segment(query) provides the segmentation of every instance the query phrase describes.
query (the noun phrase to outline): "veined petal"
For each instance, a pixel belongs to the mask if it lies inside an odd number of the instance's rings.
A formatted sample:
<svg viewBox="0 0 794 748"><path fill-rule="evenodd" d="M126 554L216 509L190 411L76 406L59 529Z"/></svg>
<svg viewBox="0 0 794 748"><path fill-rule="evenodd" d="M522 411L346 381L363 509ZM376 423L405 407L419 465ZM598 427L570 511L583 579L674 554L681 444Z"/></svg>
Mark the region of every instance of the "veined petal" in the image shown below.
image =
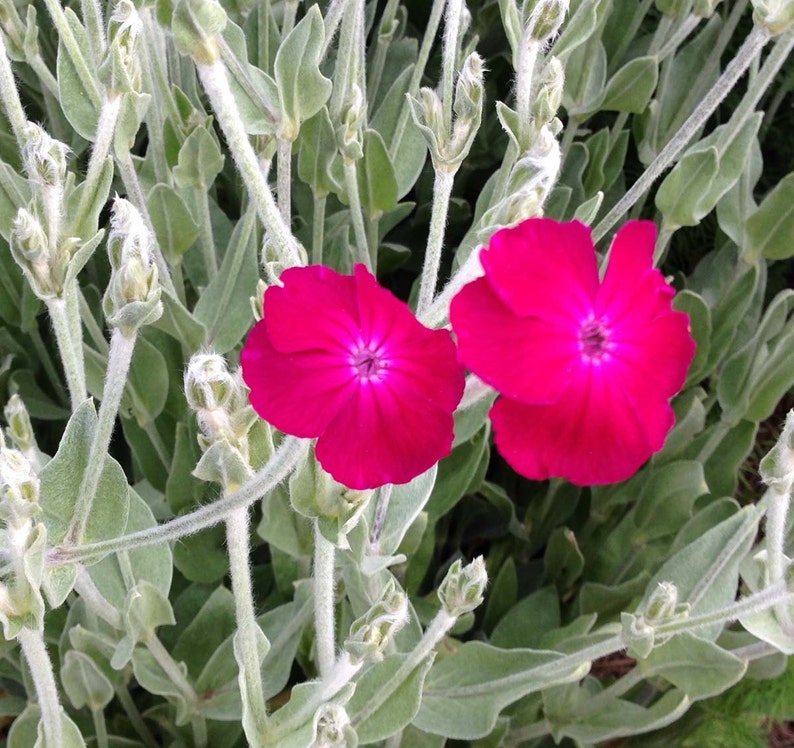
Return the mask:
<svg viewBox="0 0 794 748"><path fill-rule="evenodd" d="M404 397L404 393L384 383L359 383L352 399L340 412L317 442L316 455L323 468L342 484L355 489L374 488L388 483L399 484L408 482L450 453L452 443L454 420L451 413L419 400Z"/></svg>
<svg viewBox="0 0 794 748"><path fill-rule="evenodd" d="M286 269L281 276L282 286L272 286L267 289L264 300L264 318L270 342L274 348L284 353L306 350L350 350L359 335L358 314L354 278L339 274L323 265Z"/></svg>
<svg viewBox="0 0 794 748"><path fill-rule="evenodd" d="M263 418L280 430L299 437L316 437L323 433L330 422L352 397L355 391L354 373L349 363L340 355L319 350L302 351L288 354L276 350L271 344L264 321L260 321L251 331L241 355L243 378L251 391L250 400L255 411Z"/></svg>
<svg viewBox="0 0 794 748"><path fill-rule="evenodd" d="M502 229L491 238L488 249L482 252L480 257L488 280L501 300L519 317L538 316L551 321L564 320L580 321L591 314L598 289L598 271L590 229L580 222L560 223L550 219L536 218L523 222L514 228Z"/></svg>
<svg viewBox="0 0 794 748"><path fill-rule="evenodd" d="M486 278L480 278L464 287L453 299L450 310L450 319L457 338L460 358L471 371L506 396L527 402L540 403L557 400L566 384L566 377L579 360L578 326L573 320L559 319L554 324L535 317L518 317L497 295Z"/></svg>

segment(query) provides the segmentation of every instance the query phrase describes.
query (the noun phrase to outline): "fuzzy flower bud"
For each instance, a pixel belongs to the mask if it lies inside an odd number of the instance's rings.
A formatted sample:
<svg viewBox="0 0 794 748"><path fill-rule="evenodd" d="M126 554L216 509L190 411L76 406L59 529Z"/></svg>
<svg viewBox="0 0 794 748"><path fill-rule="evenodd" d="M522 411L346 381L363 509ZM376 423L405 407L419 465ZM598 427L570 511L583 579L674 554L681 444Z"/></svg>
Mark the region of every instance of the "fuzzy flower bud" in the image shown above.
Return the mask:
<svg viewBox="0 0 794 748"><path fill-rule="evenodd" d="M760 462L759 471L763 482L777 493L788 495L791 491L794 484L794 409L787 414L783 429L775 445Z"/></svg>
<svg viewBox="0 0 794 748"><path fill-rule="evenodd" d="M42 456L38 448L28 412L19 394L13 394L4 408L4 416L8 426L6 431L13 444L24 456L30 463L35 473L42 467Z"/></svg>
<svg viewBox="0 0 794 748"><path fill-rule="evenodd" d="M226 12L217 0L180 0L175 6L172 19L172 29L177 47L183 54L190 56L199 64L212 64L218 60L219 52L216 37L224 30L227 20Z"/></svg>
<svg viewBox="0 0 794 748"><path fill-rule="evenodd" d="M140 214L132 204L118 197L114 201L110 233L108 239L108 251L111 267L111 278L103 302L103 307L109 324L120 329L127 335L131 335L141 326L157 320L163 312L160 297L161 291L158 280L158 273L152 257L152 237Z"/></svg>
<svg viewBox="0 0 794 748"><path fill-rule="evenodd" d="M31 517L39 512L39 494L40 482L33 469L31 464L19 450L2 447L0 451L0 518L5 520L9 528L19 528L25 526Z"/></svg>
<svg viewBox="0 0 794 748"><path fill-rule="evenodd" d="M42 186L62 187L66 172L68 147L63 143L54 139L43 129L32 122L28 122L25 131L26 140L22 149L22 157L25 170L31 181Z"/></svg>
<svg viewBox="0 0 794 748"><path fill-rule="evenodd" d="M453 110L455 115L451 133L444 119L442 101L436 92L428 88L421 88L418 99L408 98L411 113L427 144L435 168L456 171L469 152L475 136L480 127L484 100L483 75L484 71L482 59L475 52L466 59L456 82Z"/></svg>
<svg viewBox="0 0 794 748"><path fill-rule="evenodd" d="M564 86L564 66L558 58L550 57L542 71L538 92L532 108L533 116L536 127L548 124L554 118L561 104Z"/></svg>
<svg viewBox="0 0 794 748"><path fill-rule="evenodd" d="M309 748L358 748L358 738L345 708L339 704L329 703L320 707L314 715L313 725L314 739Z"/></svg>
<svg viewBox="0 0 794 748"><path fill-rule="evenodd" d="M650 598L644 613L644 617L648 624L652 625L663 622L679 615L683 612L678 603L679 595L677 587L673 584L669 582L661 582L657 586Z"/></svg>
<svg viewBox="0 0 794 748"><path fill-rule="evenodd" d="M752 4L754 9L753 18L756 23L762 25L767 28L772 35L777 35L781 34L790 28L794 22L794 0L752 0Z"/></svg>
<svg viewBox="0 0 794 748"><path fill-rule="evenodd" d="M526 31L533 41L544 43L552 39L557 33L563 22L568 11L569 0L531 0L524 5L524 23Z"/></svg>
<svg viewBox="0 0 794 748"><path fill-rule="evenodd" d="M460 560L455 561L450 568L438 591L438 596L446 613L452 617L459 617L477 608L483 602L483 593L488 580L483 556L479 556L464 568Z"/></svg>
<svg viewBox="0 0 794 748"><path fill-rule="evenodd" d="M10 240L11 254L22 270L35 294L42 299L54 299L62 293L68 263L71 258L73 245L68 241L62 242L56 251L51 251L46 232L39 218L33 213L24 208L20 208L14 220Z"/></svg>
<svg viewBox="0 0 794 748"><path fill-rule="evenodd" d="M359 87L354 84L346 101L341 114L341 125L336 130L337 141L342 157L349 161L360 159L363 155L362 142L362 128L367 112L367 104Z"/></svg>
<svg viewBox="0 0 794 748"><path fill-rule="evenodd" d="M409 617L407 596L397 588L394 580L390 579L384 589L382 598L367 613L352 624L348 638L344 641L344 648L354 664L365 662L377 662L383 659L384 651L395 635L407 622Z"/></svg>
<svg viewBox="0 0 794 748"><path fill-rule="evenodd" d="M100 76L110 92L111 96L130 91L140 92L142 85L141 55L139 39L143 26L141 19L133 3L129 0L118 0L110 18L109 29L111 41L105 59L100 68Z"/></svg>

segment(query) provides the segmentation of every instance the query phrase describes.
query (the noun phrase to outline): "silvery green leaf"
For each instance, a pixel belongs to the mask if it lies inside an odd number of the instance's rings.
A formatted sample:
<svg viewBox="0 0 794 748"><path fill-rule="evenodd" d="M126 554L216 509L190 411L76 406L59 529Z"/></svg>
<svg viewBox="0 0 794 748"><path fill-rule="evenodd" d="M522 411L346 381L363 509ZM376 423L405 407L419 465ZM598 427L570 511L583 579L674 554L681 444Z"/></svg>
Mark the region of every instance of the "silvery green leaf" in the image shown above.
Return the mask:
<svg viewBox="0 0 794 748"><path fill-rule="evenodd" d="M70 525L80 489L96 427L96 415L91 401L86 401L73 413L67 425L56 455L42 470L39 477L41 481L40 502L42 509L42 520L48 529L49 543L56 544L62 542ZM90 512L82 542L88 543L120 536L125 530L129 509L129 490L124 472L118 463L109 456L105 456L104 464L91 513ZM59 589L56 597L48 595L51 605L59 605L69 590Z"/></svg>
<svg viewBox="0 0 794 748"><path fill-rule="evenodd" d="M128 91L121 95L121 105L114 133L114 148L117 153L124 153L131 150L134 146L136 137L145 116L152 97L148 94Z"/></svg>
<svg viewBox="0 0 794 748"><path fill-rule="evenodd" d="M58 98L67 119L77 133L87 140L92 141L95 135L101 102L96 73L98 68L89 61L85 55L91 48L86 31L72 9L67 7L64 12L73 44L67 44L65 40L59 37L57 60Z"/></svg>
<svg viewBox="0 0 794 748"><path fill-rule="evenodd" d="M659 70L659 61L655 56L637 57L627 63L611 77L606 86L605 96L600 108L603 111L619 111L639 114L644 111L657 85Z"/></svg>
<svg viewBox="0 0 794 748"><path fill-rule="evenodd" d="M596 34L584 44L576 49L566 61L566 83L563 100L564 105L570 115L583 115L598 110L604 97L607 71L607 62L605 48Z"/></svg>
<svg viewBox="0 0 794 748"><path fill-rule="evenodd" d="M102 166L99 178L93 184L93 194L88 198L82 213L78 213L78 209L83 198L83 194L87 188L86 182L81 182L68 195L66 202L66 213L71 222L69 234L78 236L87 240L96 233L100 214L107 203L114 173L114 165L112 156L107 156Z"/></svg>
<svg viewBox="0 0 794 748"><path fill-rule="evenodd" d="M199 190L205 191L209 189L218 173L222 170L224 163L224 157L216 140L206 126L198 126L186 138L179 151L177 164L173 170L174 181L178 187L192 187Z"/></svg>
<svg viewBox="0 0 794 748"><path fill-rule="evenodd" d="M748 219L745 225L745 235L743 245L743 251L749 262L761 256L773 260L787 259L794 254L794 195L794 172L786 176L768 193L759 207Z"/></svg>
<svg viewBox="0 0 794 748"><path fill-rule="evenodd" d="M412 721L420 707L423 685L434 658L429 656L415 668L380 707L360 721L357 716L379 692L384 683L388 682L409 655L403 654L394 654L368 668L356 682L356 690L347 705L347 709L354 724L360 741L364 743L374 743L385 739L397 733Z"/></svg>
<svg viewBox="0 0 794 748"><path fill-rule="evenodd" d="M611 0L585 0L578 3L576 9L564 23L559 36L548 54L553 55L567 62L567 60L576 49L595 35L594 33L605 19L607 14L611 11Z"/></svg>
<svg viewBox="0 0 794 748"><path fill-rule="evenodd" d="M199 228L187 205L176 189L159 182L147 194L147 208L155 231L157 242L170 266L177 266L181 264L184 253L191 247L199 233Z"/></svg>
<svg viewBox="0 0 794 748"><path fill-rule="evenodd" d="M252 203L236 225L218 273L212 280L201 295L193 311L195 317L207 326L207 342L216 353L223 354L235 347L254 323L249 299L255 292L259 274L257 251L256 212Z"/></svg>
<svg viewBox="0 0 794 748"><path fill-rule="evenodd" d="M113 686L108 679L90 656L82 652L72 649L65 654L60 673L60 680L71 702L77 710L87 706L93 711L103 709L113 699L114 693Z"/></svg>
<svg viewBox="0 0 794 748"><path fill-rule="evenodd" d="M281 116L279 136L291 141L297 137L302 122L310 118L319 111L330 97L332 86L331 81L320 72L319 65L321 61L325 34L322 16L318 6L312 5L301 20L281 43L274 63L274 76L277 84Z"/></svg>
<svg viewBox="0 0 794 748"><path fill-rule="evenodd" d="M148 650L142 647L136 647L132 655L132 664L135 677L142 687L150 693L163 696L176 707L176 717L175 721L177 726L186 724L189 720L197 705L189 702L183 692L162 668ZM186 669L183 664L179 663L177 665L185 678L187 676Z"/></svg>
<svg viewBox="0 0 794 748"><path fill-rule="evenodd" d="M313 116L302 124L299 139L298 173L301 180L310 185L317 196L322 196L338 189L331 176L333 162L337 156L338 151L336 143L336 138L327 108L325 106Z"/></svg>
<svg viewBox="0 0 794 748"><path fill-rule="evenodd" d="M563 662L555 666L556 661L565 659L565 655L557 652L525 649L504 650L479 642L468 642L460 647L456 653L435 663L426 676L422 703L413 724L423 730L462 740L472 740L486 735L493 729L500 711L509 704L527 694L558 684L580 680L589 670L590 662L579 663Z"/></svg>
<svg viewBox="0 0 794 748"><path fill-rule="evenodd" d="M15 719L9 731L7 744L8 748L85 748L85 743L80 731L73 721L64 712L61 716L63 735L63 741L60 746L54 746L45 742L39 704L31 703L20 716Z"/></svg>
<svg viewBox="0 0 794 748"><path fill-rule="evenodd" d="M399 134L397 128L402 110L406 103L406 97L415 65L407 65L393 83L375 112L369 126L379 133L388 149L391 157L397 186L397 199L401 199L409 192L416 182L427 159L427 148L422 133L410 117Z"/></svg>
<svg viewBox="0 0 794 748"><path fill-rule="evenodd" d="M206 341L206 327L190 313L179 300L164 288L161 293L161 300L163 304L163 314L152 326L162 330L191 350L198 350Z"/></svg>
<svg viewBox="0 0 794 748"><path fill-rule="evenodd" d="M7 241L9 240L11 228L19 208L27 206L30 200L30 190L27 180L0 159L0 235Z"/></svg>

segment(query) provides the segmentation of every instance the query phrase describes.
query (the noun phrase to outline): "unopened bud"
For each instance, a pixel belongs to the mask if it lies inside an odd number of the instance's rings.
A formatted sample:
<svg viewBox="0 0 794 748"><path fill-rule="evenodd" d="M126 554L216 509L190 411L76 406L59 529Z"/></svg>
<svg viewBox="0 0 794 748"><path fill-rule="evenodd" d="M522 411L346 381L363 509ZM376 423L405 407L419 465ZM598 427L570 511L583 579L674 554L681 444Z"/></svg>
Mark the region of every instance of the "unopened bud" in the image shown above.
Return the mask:
<svg viewBox="0 0 794 748"><path fill-rule="evenodd" d="M114 201L110 233L108 239L108 251L111 267L111 278L103 302L103 307L109 324L120 329L127 334L131 334L141 326L155 321L162 313L161 294L157 269L152 257L152 247L153 239L138 210L128 201L118 197Z"/></svg>
<svg viewBox="0 0 794 748"><path fill-rule="evenodd" d="M340 704L329 703L320 707L315 714L313 722L314 739L309 748L356 748L358 744L358 738L345 708Z"/></svg>
<svg viewBox="0 0 794 748"><path fill-rule="evenodd" d="M653 624L667 620L675 614L678 603L678 590L676 586L669 582L661 582L657 586L651 596L645 611L644 617L648 623Z"/></svg>
<svg viewBox="0 0 794 748"><path fill-rule="evenodd" d="M537 0L526 3L524 10L525 28L530 38L537 42L545 43L556 35L564 20L569 6L569 0Z"/></svg>
<svg viewBox="0 0 794 748"><path fill-rule="evenodd" d="M349 636L344 643L344 648L354 664L365 662L377 662L383 659L384 651L396 634L407 622L409 617L407 595L397 588L394 580L390 579L384 589L382 597L365 615L355 621L351 626Z"/></svg>
<svg viewBox="0 0 794 748"><path fill-rule="evenodd" d="M337 143L343 158L350 160L357 160L363 156L362 141L362 128L367 114L367 104L358 85L354 84L352 87L341 113L341 125L336 129Z"/></svg>
<svg viewBox="0 0 794 748"><path fill-rule="evenodd" d="M40 482L31 464L19 450L4 448L0 450L0 518L4 519L9 527L20 527L39 511L39 494Z"/></svg>
<svg viewBox="0 0 794 748"><path fill-rule="evenodd" d="M542 72L538 92L532 108L533 116L536 126L548 124L554 118L561 104L564 86L564 66L557 57L551 57L546 63Z"/></svg>
<svg viewBox="0 0 794 748"><path fill-rule="evenodd" d="M11 254L23 272L35 294L41 299L53 299L61 294L67 266L70 256L68 246L63 242L55 253L51 252L45 230L38 218L25 208L20 208L14 220L10 238Z"/></svg>
<svg viewBox="0 0 794 748"><path fill-rule="evenodd" d="M183 54L190 56L199 64L212 64L218 60L219 52L216 37L224 30L227 20L226 12L217 0L179 0L174 9L172 20L172 29L177 47Z"/></svg>
<svg viewBox="0 0 794 748"><path fill-rule="evenodd" d="M227 363L223 357L214 353L198 353L191 357L184 375L184 384L186 397L190 408L196 412L203 410L213 410L227 408L233 397L236 384L233 376L229 373Z"/></svg>
<svg viewBox="0 0 794 748"><path fill-rule="evenodd" d="M781 34L790 28L794 22L794 0L752 0L752 4L754 8L753 18L756 23L765 27L773 35L777 35Z"/></svg>
<svg viewBox="0 0 794 748"><path fill-rule="evenodd" d="M256 288L254 296L250 297L250 302L253 316L256 321L261 321L264 316L263 306L264 300L264 294L268 287L268 285L261 277L257 282Z"/></svg>
<svg viewBox="0 0 794 748"><path fill-rule="evenodd" d="M21 152L27 176L34 182L44 186L62 187L66 172L68 147L63 143L54 139L43 129L32 122L28 122L25 129L25 142Z"/></svg>
<svg viewBox="0 0 794 748"><path fill-rule="evenodd" d="M789 494L794 484L794 409L787 414L783 429L774 446L760 462L759 469L761 477L765 484L779 494Z"/></svg>
<svg viewBox="0 0 794 748"><path fill-rule="evenodd" d="M140 17L133 3L129 0L118 0L110 19L109 28L111 41L105 59L100 68L100 75L111 96L130 91L140 92L142 85L141 53L139 40L143 25Z"/></svg>
<svg viewBox="0 0 794 748"><path fill-rule="evenodd" d="M484 561L481 555L466 566L463 566L461 560L454 561L438 590L438 596L447 614L457 618L477 608L483 602L483 593L488 580Z"/></svg>
<svg viewBox="0 0 794 748"><path fill-rule="evenodd" d="M16 448L23 452L34 447L35 440L29 415L24 403L19 395L15 393L9 400L4 409L4 416L8 425L7 432Z"/></svg>

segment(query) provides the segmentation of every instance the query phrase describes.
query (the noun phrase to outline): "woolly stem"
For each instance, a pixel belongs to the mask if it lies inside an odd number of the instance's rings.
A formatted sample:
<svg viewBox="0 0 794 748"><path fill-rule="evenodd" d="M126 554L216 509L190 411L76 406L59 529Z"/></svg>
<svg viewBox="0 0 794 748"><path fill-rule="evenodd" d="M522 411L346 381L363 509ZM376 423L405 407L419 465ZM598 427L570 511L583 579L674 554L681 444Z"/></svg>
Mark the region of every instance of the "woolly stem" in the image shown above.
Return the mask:
<svg viewBox="0 0 794 748"><path fill-rule="evenodd" d="M393 488L393 484L386 484L379 489L378 501L376 507L375 517L370 535L370 539L369 543L370 549L373 553L379 553L379 543L385 524Z"/></svg>
<svg viewBox="0 0 794 748"><path fill-rule="evenodd" d="M312 248L312 264L318 265L323 263L323 251L325 215L326 210L327 196L314 193L313 203Z"/></svg>
<svg viewBox="0 0 794 748"><path fill-rule="evenodd" d="M431 218L426 251L421 278L417 306L417 315L421 315L427 311L432 303L435 292L441 260L445 230L450 200L456 171L451 170L443 166L435 169L435 174Z"/></svg>
<svg viewBox="0 0 794 748"><path fill-rule="evenodd" d="M436 298L428 310L423 314L419 316L420 322L429 327L440 327L444 325L448 317L451 300L466 284L482 275L482 268L479 258L480 247L476 247L470 254L468 258L448 282L440 294Z"/></svg>
<svg viewBox="0 0 794 748"><path fill-rule="evenodd" d="M642 175L593 230L593 238L596 243L606 235L619 219L675 160L741 77L766 44L770 37L770 32L762 26L755 26L722 74L697 107Z"/></svg>
<svg viewBox="0 0 794 748"><path fill-rule="evenodd" d="M356 161L344 159L344 168L345 183L348 196L349 208L354 231L356 260L365 264L372 271L373 267L368 246L358 185Z"/></svg>
<svg viewBox="0 0 794 748"><path fill-rule="evenodd" d="M269 186L262 173L255 153L244 128L242 118L232 93L224 64L219 61L207 64L195 61L196 70L226 139L229 149L246 186L248 192L257 208L259 216L282 262L289 266L302 265L298 243L281 216Z"/></svg>
<svg viewBox="0 0 794 748"><path fill-rule="evenodd" d="M452 126L452 109L454 97L454 80L457 67L457 61L459 45L459 32L464 0L448 0L445 21L445 26L443 38L442 67L442 94L443 120L445 131L451 134Z"/></svg>
<svg viewBox="0 0 794 748"><path fill-rule="evenodd" d="M75 341L72 336L72 327L69 320L66 301L62 298L46 299L46 304L55 334L70 396L71 407L73 412L86 398L86 387L84 369L82 358L82 350L78 351L76 345L81 345L81 341Z"/></svg>
<svg viewBox="0 0 794 748"><path fill-rule="evenodd" d="M57 566L77 562L82 562L112 553L166 542L190 535L223 521L236 510L248 506L265 495L286 478L305 457L308 449L308 441L287 436L269 462L236 492L210 504L158 526L135 532L105 541L69 547L57 547L50 550L47 562L49 566Z"/></svg>
<svg viewBox="0 0 794 748"><path fill-rule="evenodd" d="M277 143L277 195L279 211L285 224L289 227L291 220L291 165L292 141L284 138L278 138Z"/></svg>
<svg viewBox="0 0 794 748"><path fill-rule="evenodd" d="M137 733L141 740L147 748L159 748L159 745L146 724L141 714L130 695L126 687L122 686L115 689L115 693L133 728Z"/></svg>
<svg viewBox="0 0 794 748"><path fill-rule="evenodd" d="M247 736L250 745L257 745L267 726L268 718L261 675L260 647L259 642L261 631L255 617L252 586L249 563L249 524L248 507L243 507L230 514L226 521L226 532L232 590L234 596L237 627L236 645L234 649L239 668L239 676L245 687L243 691L255 733Z"/></svg>
<svg viewBox="0 0 794 748"><path fill-rule="evenodd" d="M17 637L30 671L41 711L41 716L46 744L53 747L63 745L63 727L62 718L64 713L60 703L52 663L46 649L42 631L29 629L23 626Z"/></svg>
<svg viewBox="0 0 794 748"><path fill-rule="evenodd" d="M313 580L315 635L318 668L322 679L327 679L333 667L335 658L335 617L334 610L335 592L334 569L335 547L322 535L317 521L315 521L314 534L315 538Z"/></svg>
<svg viewBox="0 0 794 748"><path fill-rule="evenodd" d="M9 122L19 149L21 150L25 144L25 131L27 120L20 99L4 40L4 35L0 33L0 100L7 118Z"/></svg>
<svg viewBox="0 0 794 748"><path fill-rule="evenodd" d="M137 336L137 332L127 337L120 329L115 329L112 334L101 403L98 414L95 432L69 530L66 536L66 544L77 544L83 537L105 463L105 459L128 374Z"/></svg>

